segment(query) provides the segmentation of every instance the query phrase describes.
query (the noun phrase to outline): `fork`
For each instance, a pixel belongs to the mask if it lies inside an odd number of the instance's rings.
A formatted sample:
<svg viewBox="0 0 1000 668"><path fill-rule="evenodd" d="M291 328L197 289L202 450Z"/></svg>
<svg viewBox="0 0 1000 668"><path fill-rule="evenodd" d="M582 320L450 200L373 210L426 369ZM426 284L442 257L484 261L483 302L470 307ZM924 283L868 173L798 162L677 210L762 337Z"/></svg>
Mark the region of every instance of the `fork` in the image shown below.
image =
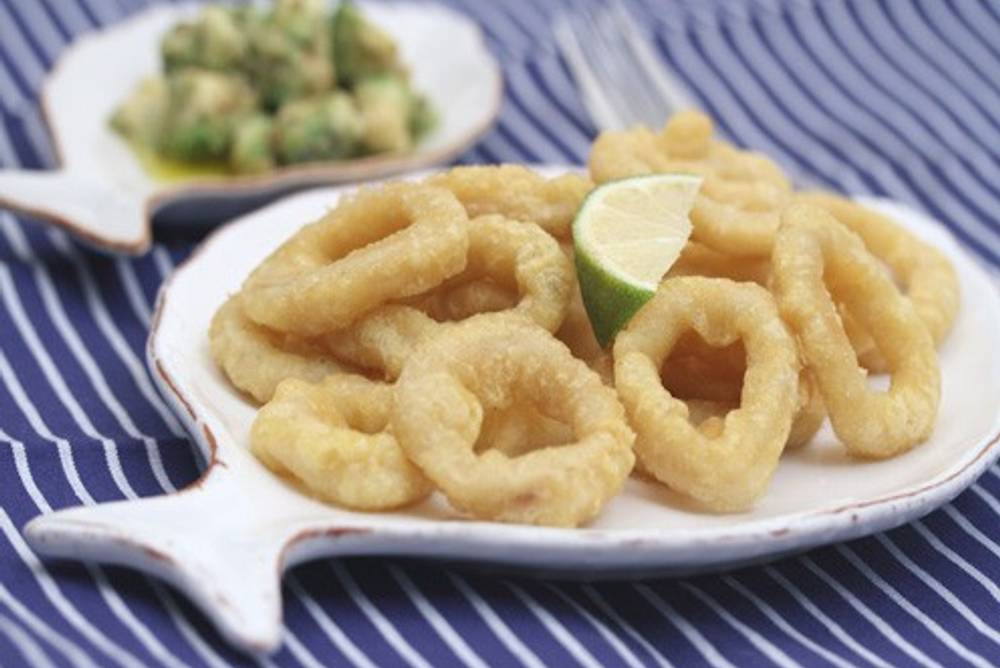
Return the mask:
<svg viewBox="0 0 1000 668"><path fill-rule="evenodd" d="M562 13L555 22L553 28L557 48L567 63L580 90L584 106L599 130L621 130L639 124L658 129L675 112L697 106L685 87L656 54L647 32L640 27L622 2L615 1L596 9L586 6L580 11ZM798 189L813 189L825 187L825 183L795 166L782 165Z"/></svg>
<svg viewBox="0 0 1000 668"><path fill-rule="evenodd" d="M619 1L598 9L589 8L560 15L553 26L556 44L567 63L581 91L584 107L600 130L623 129L637 124L658 128L674 112L694 106L690 97L676 77L672 75L657 56L645 33L641 30L627 9Z"/></svg>

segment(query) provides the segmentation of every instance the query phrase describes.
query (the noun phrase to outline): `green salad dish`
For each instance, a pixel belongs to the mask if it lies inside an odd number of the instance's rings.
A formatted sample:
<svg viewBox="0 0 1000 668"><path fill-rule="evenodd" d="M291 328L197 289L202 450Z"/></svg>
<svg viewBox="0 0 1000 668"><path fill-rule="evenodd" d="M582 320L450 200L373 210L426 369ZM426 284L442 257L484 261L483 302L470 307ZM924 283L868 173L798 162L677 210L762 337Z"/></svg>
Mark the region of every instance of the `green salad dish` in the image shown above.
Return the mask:
<svg viewBox="0 0 1000 668"><path fill-rule="evenodd" d="M160 172L206 171L239 175L263 173L282 166L314 162L347 160L369 155L408 152L436 125L436 114L426 97L411 88L409 73L393 38L365 17L357 6L346 1L330 12L325 0L276 0L270 8L207 6L193 21L178 23L167 32L159 45L162 73L141 82L110 117L110 126L129 142L149 170Z"/></svg>

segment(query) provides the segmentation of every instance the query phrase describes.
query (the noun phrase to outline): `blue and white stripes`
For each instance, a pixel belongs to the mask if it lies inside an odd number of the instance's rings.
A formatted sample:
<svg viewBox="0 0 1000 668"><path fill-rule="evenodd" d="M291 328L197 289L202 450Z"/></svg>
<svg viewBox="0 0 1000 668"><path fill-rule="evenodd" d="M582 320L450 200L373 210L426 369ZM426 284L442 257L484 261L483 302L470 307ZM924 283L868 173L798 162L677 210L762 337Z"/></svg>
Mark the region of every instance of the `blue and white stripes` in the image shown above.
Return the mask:
<svg viewBox="0 0 1000 668"><path fill-rule="evenodd" d="M20 527L35 515L70 505L158 494L183 486L198 476L198 458L144 370L143 352L153 298L163 277L190 252L198 239L163 235L150 255L131 261L93 255L61 233L0 211L0 635L0 664L50 666L398 665L655 666L833 665L998 665L1000 660L1000 470L996 465L970 490L926 519L883 535L720 576L635 582L567 583L458 570L433 563L360 559L311 563L294 570L285 583L285 644L269 659L240 656L225 646L203 617L165 585L124 569L38 562L20 537ZM631 0L629 8L652 35L657 54L669 64L729 138L775 156L798 180L858 193L885 194L918 206L942 221L986 263L1000 264L1000 3L995 0L676 0ZM461 161L584 161L595 128L581 106L572 78L552 45L551 18L577 4L569 0L446 0L481 21L489 42L504 65L507 96L498 126ZM45 72L71 37L142 8L139 0L0 0L0 165L52 166L52 151L35 101Z"/></svg>

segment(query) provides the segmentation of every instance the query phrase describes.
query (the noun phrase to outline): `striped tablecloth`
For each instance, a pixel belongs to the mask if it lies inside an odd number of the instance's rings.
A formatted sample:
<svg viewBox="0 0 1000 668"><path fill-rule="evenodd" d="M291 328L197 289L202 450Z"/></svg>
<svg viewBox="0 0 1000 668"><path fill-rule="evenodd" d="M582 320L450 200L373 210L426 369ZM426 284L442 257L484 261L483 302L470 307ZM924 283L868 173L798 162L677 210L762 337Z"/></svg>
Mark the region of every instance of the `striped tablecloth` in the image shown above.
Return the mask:
<svg viewBox="0 0 1000 668"><path fill-rule="evenodd" d="M697 665L1000 665L1000 468L995 466L952 504L904 528L760 567L704 577L587 584L532 580L381 559L328 560L294 569L285 581L285 645L273 658L251 659L228 649L201 615L171 589L129 570L38 561L18 531L27 520L52 508L163 493L195 480L199 468L188 439L153 387L142 360L151 307L159 282L196 246L196 238L159 235L154 251L138 260L110 259L92 254L63 234L0 212L0 665L342 665ZM887 195L928 210L985 262L1000 263L1000 3L995 0L680 2L647 0L629 6L656 35L656 47L730 139L773 155L793 174L848 192ZM551 18L571 2L449 0L481 22L504 68L508 93L498 126L461 161L583 162L595 130L550 36ZM36 101L46 71L72 36L118 20L143 5L133 0L0 0L0 164L47 168L54 161Z"/></svg>

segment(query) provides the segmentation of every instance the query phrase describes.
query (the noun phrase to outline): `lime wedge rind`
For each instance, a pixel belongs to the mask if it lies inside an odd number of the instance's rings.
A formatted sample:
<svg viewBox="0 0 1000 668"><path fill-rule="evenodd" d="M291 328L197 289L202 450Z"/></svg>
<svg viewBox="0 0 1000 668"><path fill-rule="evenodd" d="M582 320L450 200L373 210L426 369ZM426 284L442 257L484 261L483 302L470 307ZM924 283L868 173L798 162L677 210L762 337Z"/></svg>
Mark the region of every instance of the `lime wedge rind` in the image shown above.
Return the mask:
<svg viewBox="0 0 1000 668"><path fill-rule="evenodd" d="M654 294L659 282L678 257L691 232L691 224L688 215L701 184L701 177L687 173L649 175L609 182L595 189L582 204L573 225L575 264L585 307L599 343L606 347L617 333Z"/></svg>

